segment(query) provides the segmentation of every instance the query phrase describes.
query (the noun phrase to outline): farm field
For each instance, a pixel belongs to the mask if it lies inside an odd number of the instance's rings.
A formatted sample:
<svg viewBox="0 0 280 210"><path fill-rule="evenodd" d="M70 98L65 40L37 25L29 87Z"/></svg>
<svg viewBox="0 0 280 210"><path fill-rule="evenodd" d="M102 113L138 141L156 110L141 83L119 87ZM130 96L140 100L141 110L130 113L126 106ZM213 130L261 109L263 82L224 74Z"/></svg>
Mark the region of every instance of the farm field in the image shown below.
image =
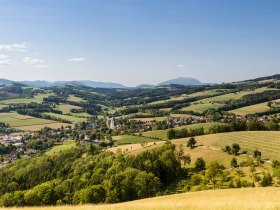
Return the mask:
<svg viewBox="0 0 280 210"><path fill-rule="evenodd" d="M139 136L126 135L122 135L120 136L113 136L113 139L117 145L131 144L140 143L149 142L153 142L156 140L145 137Z"/></svg>
<svg viewBox="0 0 280 210"><path fill-rule="evenodd" d="M57 109L63 112L63 114L71 113L70 110L73 109L80 109L81 107L68 104L61 104L59 105L58 105Z"/></svg>
<svg viewBox="0 0 280 210"><path fill-rule="evenodd" d="M33 97L35 98L20 98L12 99L2 100L1 99L0 104L14 104L29 103L34 102L38 103L42 103L43 102L43 98L45 98L54 94L50 93L47 93L45 94L39 94L35 96Z"/></svg>
<svg viewBox="0 0 280 210"><path fill-rule="evenodd" d="M192 151L197 152L194 150L201 148L214 150L219 151L227 145L232 145L233 143L237 143L241 146L241 151L248 151L250 156L254 150L257 149L262 152L262 157L267 159L274 160L280 160L280 131L245 131L241 132L234 132L215 134L208 135L202 136L196 136L197 145L201 145ZM174 140L172 142L176 144L186 144L187 138L182 139Z"/></svg>
<svg viewBox="0 0 280 210"><path fill-rule="evenodd" d="M52 154L67 150L72 148L76 147L76 145L75 141L66 141L62 144L64 145L60 145L52 147L49 151L46 152L46 155L52 155Z"/></svg>
<svg viewBox="0 0 280 210"><path fill-rule="evenodd" d="M269 111L271 109L267 106L267 102L262 103L253 105L240 108L233 110L229 111L231 112L238 115L244 116L248 114L253 114L261 112ZM272 105L272 107L277 107L274 105ZM278 100L275 101L280 101L280 99ZM280 107L280 106L276 106L279 107Z"/></svg>
<svg viewBox="0 0 280 210"><path fill-rule="evenodd" d="M160 130L150 131L142 133L143 136L152 138L156 138L164 140L167 140L167 133L169 129L165 129L167 130ZM202 127L207 131L209 127L215 124L216 123L197 123L199 124L194 124L183 126L178 127L174 128L175 130L178 129L186 128L189 129L193 129Z"/></svg>
<svg viewBox="0 0 280 210"><path fill-rule="evenodd" d="M270 187L268 188L244 188L236 189L214 190L195 192L190 192L146 199L116 204L98 205L70 206L47 207L3 208L3 210L133 210L183 210L187 209L188 210L278 210L280 206L280 202L279 198L280 194L280 188Z"/></svg>

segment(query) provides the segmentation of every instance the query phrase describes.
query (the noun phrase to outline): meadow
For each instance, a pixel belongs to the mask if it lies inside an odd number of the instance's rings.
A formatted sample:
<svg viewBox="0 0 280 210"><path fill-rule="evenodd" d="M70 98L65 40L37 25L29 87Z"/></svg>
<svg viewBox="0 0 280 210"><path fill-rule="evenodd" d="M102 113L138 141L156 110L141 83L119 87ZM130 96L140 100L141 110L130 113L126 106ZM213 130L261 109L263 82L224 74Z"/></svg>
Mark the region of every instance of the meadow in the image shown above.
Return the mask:
<svg viewBox="0 0 280 210"><path fill-rule="evenodd" d="M0 113L1 122L2 122L10 124L10 126L14 127L20 130L31 131L35 131L45 127L46 126L53 128L58 128L62 126L66 126L70 124L60 123L59 123L55 121L38 118L33 117L29 116L22 115L12 112L10 113Z"/></svg>
<svg viewBox="0 0 280 210"><path fill-rule="evenodd" d="M198 147L189 152L196 153L201 153L195 156L202 156L206 158L209 153L204 150L209 150L216 151L220 152L222 148L223 148L227 145L232 145L233 143L237 143L241 146L241 151L247 151L251 156L253 152L256 149L262 152L262 157L266 159L275 160L280 160L280 131L244 131L240 132L234 132L214 134L202 136L197 136L196 138ZM182 139L173 140L172 142L178 145L181 144L186 144L188 138L184 138ZM216 160L222 160L218 155Z"/></svg>
<svg viewBox="0 0 280 210"><path fill-rule="evenodd" d="M112 137L115 142L117 145L132 144L140 143L153 142L156 140L149 138L141 136L124 135L120 135L122 136L114 136Z"/></svg>
<svg viewBox="0 0 280 210"><path fill-rule="evenodd" d="M165 129L167 130L157 130L145 132L142 133L143 136L151 138L155 138L163 140L167 140L167 134L170 129ZM196 123L198 124L194 124L183 126L177 127L173 129L177 130L175 129L181 129L185 128L190 129L194 129L198 128L203 127L206 132L209 128L211 126L217 123Z"/></svg>
<svg viewBox="0 0 280 210"><path fill-rule="evenodd" d="M67 100L69 101L78 102L85 102L87 101L83 99L74 95L69 95Z"/></svg>
<svg viewBox="0 0 280 210"><path fill-rule="evenodd" d="M79 117L71 115L67 115L61 114L52 113L48 112L49 113L44 113L44 114L54 117L70 121L71 122L85 122L87 119L84 117Z"/></svg>
<svg viewBox="0 0 280 210"><path fill-rule="evenodd" d="M75 141L69 140L67 141L66 141L62 144L64 145L60 145L52 147L49 151L46 152L46 155L51 155L55 153L62 152L69 149L76 147L76 145Z"/></svg>
<svg viewBox="0 0 280 210"><path fill-rule="evenodd" d="M261 103L253 105L240 108L233 110L229 111L237 115L245 116L245 115L258 113L268 111L271 109L267 106L267 102L263 102L265 103ZM275 105L272 105L272 107L276 107ZM278 100L275 101L280 101L280 99ZM276 106L278 107L280 106Z"/></svg>
<svg viewBox="0 0 280 210"><path fill-rule="evenodd" d="M280 202L279 198L280 194L280 188L274 188L271 187L267 188L246 188L236 189L214 190L195 192L190 192L146 199L116 204L106 205L95 205L73 206L42 207L35 207L3 208L3 210L279 210L280 206Z"/></svg>
<svg viewBox="0 0 280 210"><path fill-rule="evenodd" d="M34 98L20 98L12 99L2 100L1 99L0 104L8 105L6 104L16 104L29 103L34 102L38 103L42 103L44 98L45 98L49 96L53 95L53 93L45 93L43 94L39 94L34 96Z"/></svg>

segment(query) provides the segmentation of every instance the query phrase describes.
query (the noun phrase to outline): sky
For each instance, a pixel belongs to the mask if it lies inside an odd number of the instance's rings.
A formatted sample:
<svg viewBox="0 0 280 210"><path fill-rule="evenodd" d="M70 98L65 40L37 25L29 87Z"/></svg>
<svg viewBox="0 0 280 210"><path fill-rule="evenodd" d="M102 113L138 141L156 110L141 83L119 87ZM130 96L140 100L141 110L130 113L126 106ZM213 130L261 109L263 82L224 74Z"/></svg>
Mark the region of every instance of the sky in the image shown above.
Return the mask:
<svg viewBox="0 0 280 210"><path fill-rule="evenodd" d="M120 83L129 86L134 86L138 84L156 84L166 80L181 77L193 77L205 82L224 82L237 81L280 73L280 0L149 0L0 0L0 78L15 80L88 80Z"/></svg>

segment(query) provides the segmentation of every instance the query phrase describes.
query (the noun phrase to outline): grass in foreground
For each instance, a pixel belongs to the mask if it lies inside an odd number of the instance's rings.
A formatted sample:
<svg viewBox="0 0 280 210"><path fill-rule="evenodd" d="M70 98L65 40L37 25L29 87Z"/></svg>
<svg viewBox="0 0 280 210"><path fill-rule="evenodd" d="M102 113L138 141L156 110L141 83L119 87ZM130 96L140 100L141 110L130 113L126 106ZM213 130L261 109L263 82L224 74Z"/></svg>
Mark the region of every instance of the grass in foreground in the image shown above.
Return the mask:
<svg viewBox="0 0 280 210"><path fill-rule="evenodd" d="M243 188L241 189L213 190L196 192L192 192L152 198L117 204L107 205L96 205L74 206L46 207L20 208L9 208L9 210L80 210L276 210L280 208L280 188Z"/></svg>

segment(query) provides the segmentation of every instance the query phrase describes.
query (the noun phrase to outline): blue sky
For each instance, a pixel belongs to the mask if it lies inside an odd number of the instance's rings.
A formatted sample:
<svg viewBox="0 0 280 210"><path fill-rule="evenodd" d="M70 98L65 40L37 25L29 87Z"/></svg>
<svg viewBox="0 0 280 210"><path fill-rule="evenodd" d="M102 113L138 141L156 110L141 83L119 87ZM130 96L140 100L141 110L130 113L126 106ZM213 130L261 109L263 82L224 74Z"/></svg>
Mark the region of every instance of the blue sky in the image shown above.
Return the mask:
<svg viewBox="0 0 280 210"><path fill-rule="evenodd" d="M275 0L151 0L17 0L0 0L0 78L19 80L76 80L88 79L98 81L105 81L116 82L131 86L142 83L150 83L155 84L165 80L180 77L194 77L204 82L226 82L252 78L280 73L280 1Z"/></svg>

